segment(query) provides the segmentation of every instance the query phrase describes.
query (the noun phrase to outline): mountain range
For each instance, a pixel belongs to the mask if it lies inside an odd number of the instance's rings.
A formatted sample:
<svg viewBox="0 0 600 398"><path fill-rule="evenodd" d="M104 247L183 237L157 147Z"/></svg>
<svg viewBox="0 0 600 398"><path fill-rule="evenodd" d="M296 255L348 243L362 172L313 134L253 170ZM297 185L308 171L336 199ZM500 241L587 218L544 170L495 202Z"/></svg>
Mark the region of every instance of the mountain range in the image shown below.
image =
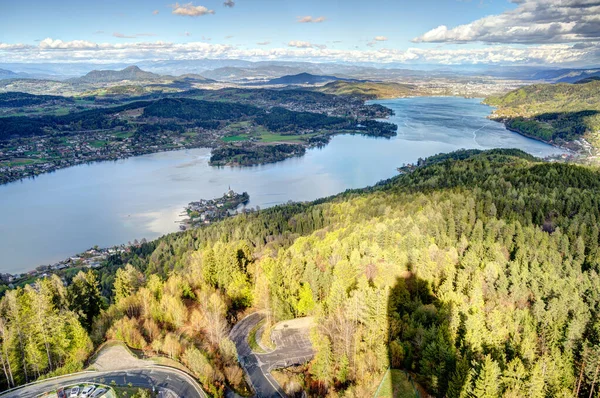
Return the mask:
<svg viewBox="0 0 600 398"><path fill-rule="evenodd" d="M266 84L291 85L296 85L313 84L326 83L336 81L359 82L359 80L355 79L342 78L334 76L322 75L316 75L308 73L300 73L293 75L287 75L269 80Z"/></svg>

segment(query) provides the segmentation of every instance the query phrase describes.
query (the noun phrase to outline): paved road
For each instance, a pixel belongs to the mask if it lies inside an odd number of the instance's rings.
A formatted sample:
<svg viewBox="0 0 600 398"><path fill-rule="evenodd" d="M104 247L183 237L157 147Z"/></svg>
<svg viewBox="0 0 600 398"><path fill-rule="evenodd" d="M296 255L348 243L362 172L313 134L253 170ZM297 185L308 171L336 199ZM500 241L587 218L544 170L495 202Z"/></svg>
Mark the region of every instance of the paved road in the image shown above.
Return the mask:
<svg viewBox="0 0 600 398"><path fill-rule="evenodd" d="M250 332L265 316L261 313L253 313L237 323L231 331L230 338L235 343L241 365L248 375L258 398L286 398L285 393L270 373L274 369L305 363L313 356L312 348L307 338L293 330L283 330L273 335L278 347L273 352L259 354L252 351L247 342L247 338Z"/></svg>
<svg viewBox="0 0 600 398"><path fill-rule="evenodd" d="M32 398L47 391L51 391L63 386L84 382L110 384L114 380L117 385L126 385L129 383L136 387L163 389L172 390L178 397L185 398L206 398L206 394L202 390L198 384L189 377L182 374L176 371L163 368L147 368L124 371L96 372L90 372L83 374L78 374L54 380L38 383L28 385L17 390L0 395L2 398L6 397L17 398Z"/></svg>

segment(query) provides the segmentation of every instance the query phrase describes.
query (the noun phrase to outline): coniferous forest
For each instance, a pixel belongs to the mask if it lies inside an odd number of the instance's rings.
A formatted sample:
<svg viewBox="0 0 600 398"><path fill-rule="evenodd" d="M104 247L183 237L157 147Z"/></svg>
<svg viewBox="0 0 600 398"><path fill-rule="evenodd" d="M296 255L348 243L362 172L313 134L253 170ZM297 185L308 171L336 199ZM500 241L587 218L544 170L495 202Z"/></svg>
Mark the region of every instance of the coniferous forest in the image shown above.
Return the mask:
<svg viewBox="0 0 600 398"><path fill-rule="evenodd" d="M244 382L233 343L227 337L228 330L248 308L267 311L271 322L307 315L317 317L311 340L317 353L306 369L304 386L310 396L370 397L387 367L407 370L429 394L439 397L597 397L600 383L600 171L589 167L542 162L518 150L466 151L431 158L414 170L369 188L351 191L311 203L294 203L234 217L206 227L169 235L110 258L109 263L100 269L78 274L64 286L58 277L40 280L33 285L6 292L0 303L0 354L2 388L83 368L94 347L111 338L123 340L130 347L158 353L180 361L195 373L207 392L222 397L226 387L243 392Z"/></svg>

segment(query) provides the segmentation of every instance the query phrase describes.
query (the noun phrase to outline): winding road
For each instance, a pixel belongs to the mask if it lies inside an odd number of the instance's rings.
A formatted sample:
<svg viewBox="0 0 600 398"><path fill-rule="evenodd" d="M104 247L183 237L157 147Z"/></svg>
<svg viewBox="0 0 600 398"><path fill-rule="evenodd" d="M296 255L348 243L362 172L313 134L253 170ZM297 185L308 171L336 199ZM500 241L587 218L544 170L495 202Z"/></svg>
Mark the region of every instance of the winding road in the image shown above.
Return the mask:
<svg viewBox="0 0 600 398"><path fill-rule="evenodd" d="M71 375L37 383L32 383L15 390L0 393L0 397L31 398L35 397L48 391L52 391L64 386L81 383L98 383L110 385L113 381L118 385L127 385L130 383L135 387L162 389L171 391L179 397L184 398L207 398L207 395L203 392L201 388L191 377L186 375L181 372L167 368L149 368L103 372L90 371Z"/></svg>
<svg viewBox="0 0 600 398"><path fill-rule="evenodd" d="M247 374L258 398L285 398L286 394L271 374L272 370L305 363L311 359L313 355L312 347L306 335L300 329L288 328L286 322L275 328L272 336L278 346L274 351L266 353L259 353L253 352L247 341L250 331L260 322L264 319L264 314L256 312L243 319L234 326L230 333L230 338L236 346L240 363Z"/></svg>

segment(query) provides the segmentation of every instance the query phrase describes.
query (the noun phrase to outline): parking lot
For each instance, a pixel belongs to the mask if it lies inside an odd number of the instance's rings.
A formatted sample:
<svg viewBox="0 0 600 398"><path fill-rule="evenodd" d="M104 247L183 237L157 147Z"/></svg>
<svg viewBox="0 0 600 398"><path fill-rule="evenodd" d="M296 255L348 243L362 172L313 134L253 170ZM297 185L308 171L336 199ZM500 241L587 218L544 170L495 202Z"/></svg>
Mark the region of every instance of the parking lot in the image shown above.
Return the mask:
<svg viewBox="0 0 600 398"><path fill-rule="evenodd" d="M62 398L116 398L115 391L110 386L90 383L85 383L79 384L58 387L58 389L41 395L41 397L48 398L55 398L53 397Z"/></svg>

